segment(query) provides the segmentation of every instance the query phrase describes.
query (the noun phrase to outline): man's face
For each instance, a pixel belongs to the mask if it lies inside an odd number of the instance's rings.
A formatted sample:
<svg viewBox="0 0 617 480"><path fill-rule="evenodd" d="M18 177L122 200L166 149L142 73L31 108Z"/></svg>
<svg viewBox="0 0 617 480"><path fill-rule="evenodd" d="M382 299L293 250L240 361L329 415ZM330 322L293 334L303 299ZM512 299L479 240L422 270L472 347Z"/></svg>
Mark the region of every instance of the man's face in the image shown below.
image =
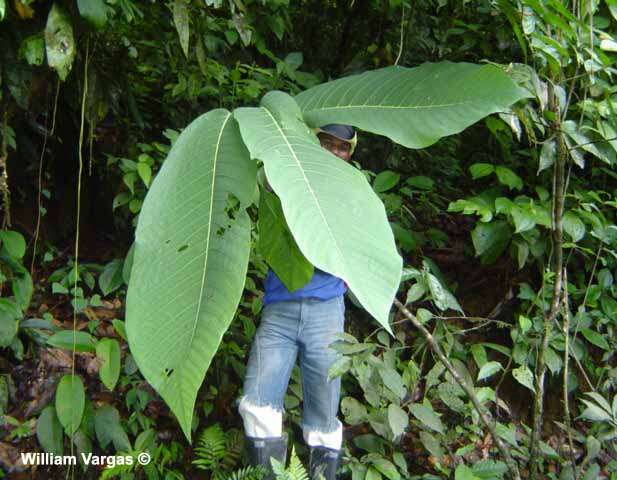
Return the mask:
<svg viewBox="0 0 617 480"><path fill-rule="evenodd" d="M351 156L351 144L331 135L322 132L318 134L318 136L322 147L328 150L335 155L345 161L348 162Z"/></svg>

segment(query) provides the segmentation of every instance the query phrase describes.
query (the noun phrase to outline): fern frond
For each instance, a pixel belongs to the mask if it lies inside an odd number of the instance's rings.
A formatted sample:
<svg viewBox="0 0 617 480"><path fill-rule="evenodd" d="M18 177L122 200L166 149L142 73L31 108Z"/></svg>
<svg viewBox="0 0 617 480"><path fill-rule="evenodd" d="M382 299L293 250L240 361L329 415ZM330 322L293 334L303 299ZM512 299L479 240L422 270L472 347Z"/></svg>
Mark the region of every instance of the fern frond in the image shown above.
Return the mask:
<svg viewBox="0 0 617 480"><path fill-rule="evenodd" d="M295 446L292 446L292 448L289 465L287 469L284 469L284 466L273 459L271 460L274 472L276 476L276 480L309 480L308 474L295 452Z"/></svg>
<svg viewBox="0 0 617 480"><path fill-rule="evenodd" d="M266 471L264 467L260 465L257 466L251 466L245 467L234 472L225 477L224 476L224 480L262 480L266 473Z"/></svg>
<svg viewBox="0 0 617 480"><path fill-rule="evenodd" d="M295 452L295 447L292 447L291 455L288 470L291 476L291 480L310 480L307 472L301 461L300 461Z"/></svg>
<svg viewBox="0 0 617 480"><path fill-rule="evenodd" d="M214 424L203 431L199 437L194 453L197 458L192 463L198 468L206 470L217 471L220 469L220 465L227 453L225 434L219 424Z"/></svg>
<svg viewBox="0 0 617 480"><path fill-rule="evenodd" d="M237 466L242 454L244 446L244 432L238 429L230 429L225 433L226 441L226 454L221 463L222 467L227 471L233 470Z"/></svg>

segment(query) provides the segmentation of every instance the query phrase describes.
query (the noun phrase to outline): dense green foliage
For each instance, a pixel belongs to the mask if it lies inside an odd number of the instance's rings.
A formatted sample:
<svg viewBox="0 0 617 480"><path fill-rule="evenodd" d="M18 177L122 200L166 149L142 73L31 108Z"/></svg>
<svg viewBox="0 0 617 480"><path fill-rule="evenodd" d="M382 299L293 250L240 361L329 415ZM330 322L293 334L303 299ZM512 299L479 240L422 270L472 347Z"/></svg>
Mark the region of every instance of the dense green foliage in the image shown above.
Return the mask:
<svg viewBox="0 0 617 480"><path fill-rule="evenodd" d="M190 205L175 204L172 174L190 175L191 164L176 162L182 149L207 148L207 136L192 134L193 122L212 122L211 137L239 119L237 153L250 166L258 156L243 130L241 112L260 112L266 93L277 89L296 99L310 127L325 121L319 109L373 100L377 110L402 91L397 84L360 83L376 73L339 78L394 64L414 68L426 62L491 62L480 71L504 71L527 93L488 111L453 110L446 118L455 122L464 114L476 115L432 146L448 123L437 114L395 122L385 114L364 116L354 165L372 187L374 200L383 203L404 268L397 296L420 321L479 402L479 410L424 337L398 309L390 312L391 336L365 313L367 298L348 299L347 334L333 345L343 356L330 375L343 375L342 419L346 425L343 476L355 479L501 479L513 475L497 442L504 442L523 479L617 478L617 409L614 330L617 320L616 138L615 87L617 4L612 0L585 2L534 1L414 2L356 0L342 4L320 1L206 1L135 2L131 0L0 0L0 183L4 218L0 254L2 293L0 301L0 406L4 418L1 465L8 478L25 468L16 461L19 451L84 452L132 457L148 450L153 462L144 467L135 462L103 470L95 465L75 467L87 478L196 478L259 478L259 473L242 467L239 418L232 402L240 393L246 355L260 315L263 279L272 255L261 231L269 222L258 207L255 170L229 180L234 196L219 195L214 174L198 188L187 181L177 187L196 195ZM132 247L135 227L173 241L173 258L204 258L204 251L193 251L181 228L218 230L243 216L241 280L231 276L212 307L223 310L210 351L191 363L191 351L175 351L168 345L184 340L166 330L143 334L161 343L159 379L174 378L165 361L185 360L194 392L183 396L184 415L173 415L140 371L144 353L136 348L126 285L157 293L156 303L140 306L161 317L195 306L192 300L165 306L172 298L156 273L132 280L131 265L148 262L148 253ZM287 427L301 459L307 459L299 428L302 394L298 370L294 370L286 399ZM261 158L294 237L302 253L316 265L291 218L296 195L287 201L268 158ZM175 282L176 293L189 295L203 283L204 268ZM157 192L168 184L160 224L148 224ZM455 101L467 92L441 86L452 77L425 82L442 89L439 100ZM301 466L294 460L280 478L302 478ZM39 467L42 476L65 476L59 467ZM188 445L176 419L192 432L195 446ZM494 92L478 79L476 86L487 100ZM416 125L419 138L400 139ZM497 439L486 430L481 415L489 419ZM354 94L344 95L352 82L360 82ZM250 189L238 186L250 173ZM389 135L395 142L366 132Z"/></svg>

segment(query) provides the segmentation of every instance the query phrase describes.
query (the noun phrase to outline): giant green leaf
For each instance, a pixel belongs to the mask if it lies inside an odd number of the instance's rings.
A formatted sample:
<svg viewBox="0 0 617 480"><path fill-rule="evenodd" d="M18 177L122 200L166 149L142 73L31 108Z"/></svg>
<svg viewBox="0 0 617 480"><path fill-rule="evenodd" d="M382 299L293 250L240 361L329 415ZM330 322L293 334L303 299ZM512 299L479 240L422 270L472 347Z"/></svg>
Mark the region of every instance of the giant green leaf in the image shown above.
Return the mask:
<svg viewBox="0 0 617 480"><path fill-rule="evenodd" d="M313 127L331 123L351 124L363 130L387 136L395 142L411 148L423 148L436 142L439 138L459 132L489 114L504 110L512 104L529 95L521 89L498 67L491 65L478 65L463 63L440 62L436 63L427 63L415 68L407 68L396 66L366 72L325 83L302 92L296 98L307 123Z"/></svg>
<svg viewBox="0 0 617 480"><path fill-rule="evenodd" d="M313 265L306 259L298 247L286 224L280 200L273 194L265 190L261 192L259 211L259 248L262 255L274 272L290 292L296 290L307 284L310 280L314 271Z"/></svg>
<svg viewBox="0 0 617 480"><path fill-rule="evenodd" d="M55 2L49 13L45 29L45 40L48 65L57 72L61 80L65 80L69 73L76 53L76 49L74 36L70 18L62 8Z"/></svg>
<svg viewBox="0 0 617 480"><path fill-rule="evenodd" d="M301 113L293 98L281 92L270 92L263 99L260 107L237 109L234 114L238 119L242 136L253 158L263 161L268 181L280 198L285 218L300 250L314 266L345 280L364 308L370 313L389 331L388 315L401 278L402 260L398 253L384 207L360 170L355 168L321 147L318 140L303 121Z"/></svg>
<svg viewBox="0 0 617 480"><path fill-rule="evenodd" d="M129 344L134 358L145 378L159 393L177 417L186 436L190 440L192 415L197 392L224 333L232 320L242 292L246 276L250 246L250 221L245 209L252 200L256 182L256 168L241 140L235 120L227 110L217 109L198 117L178 137L160 171L154 180L142 207L136 232L133 263L127 298L126 327Z"/></svg>

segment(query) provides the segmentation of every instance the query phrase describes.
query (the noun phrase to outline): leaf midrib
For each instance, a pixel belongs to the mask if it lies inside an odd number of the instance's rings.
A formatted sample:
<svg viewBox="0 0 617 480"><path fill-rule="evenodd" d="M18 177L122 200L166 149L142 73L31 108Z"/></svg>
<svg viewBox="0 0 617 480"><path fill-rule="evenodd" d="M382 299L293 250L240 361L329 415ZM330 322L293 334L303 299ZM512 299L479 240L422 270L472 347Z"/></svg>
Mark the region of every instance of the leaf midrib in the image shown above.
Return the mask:
<svg viewBox="0 0 617 480"><path fill-rule="evenodd" d="M210 201L208 216L209 221L208 222L205 253L203 267L203 271L200 289L200 293L192 330L188 343L188 347L190 348L194 338L201 308L203 298L203 294L206 281L206 276L209 253L209 247L211 236L213 219L212 218L217 167L219 151L223 132L228 121L232 114L228 112L226 117L222 124L217 140L214 155L212 175ZM167 377L167 382L171 379L171 375Z"/></svg>
<svg viewBox="0 0 617 480"><path fill-rule="evenodd" d="M329 110L365 108L370 109L374 108L391 109L415 110L461 106L475 103L470 101L466 101L464 102L458 102L446 104L423 105L407 106L395 105L373 104L345 105L340 105L325 107L314 107L308 110L305 110L304 113L311 113Z"/></svg>
<svg viewBox="0 0 617 480"><path fill-rule="evenodd" d="M316 206L331 238L336 248L336 252L343 267L345 267L345 262L340 248L333 233L320 205L307 177L297 156L287 139L287 137L279 125L276 119L266 107L262 107L272 120L279 133L296 162L305 182L307 187L310 192ZM346 268L342 269L346 272Z"/></svg>

